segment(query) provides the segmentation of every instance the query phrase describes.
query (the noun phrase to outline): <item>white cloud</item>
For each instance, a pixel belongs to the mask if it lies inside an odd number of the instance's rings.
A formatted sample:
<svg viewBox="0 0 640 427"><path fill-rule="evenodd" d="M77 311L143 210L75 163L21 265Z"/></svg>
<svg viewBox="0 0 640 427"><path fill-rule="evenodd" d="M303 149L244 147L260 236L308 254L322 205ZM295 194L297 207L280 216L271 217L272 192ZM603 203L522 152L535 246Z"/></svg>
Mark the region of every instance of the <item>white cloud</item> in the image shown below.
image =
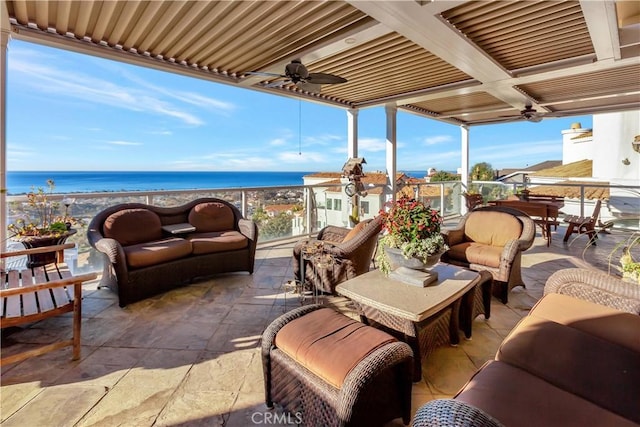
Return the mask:
<svg viewBox="0 0 640 427"><path fill-rule="evenodd" d="M139 146L143 145L143 144L139 142L123 141L119 140L116 140L112 141L107 141L108 144L124 146Z"/></svg>
<svg viewBox="0 0 640 427"><path fill-rule="evenodd" d="M150 91L136 87L127 87L74 70L65 70L51 66L42 65L42 59L37 59L29 52L19 51L12 54L12 59L8 63L9 69L15 77L11 84L30 86L43 93L64 97L79 99L86 102L101 104L132 111L152 113L176 118L189 125L201 125L205 122L195 115L157 96L153 96ZM193 99L192 103L197 101Z"/></svg>
<svg viewBox="0 0 640 427"><path fill-rule="evenodd" d="M433 145L452 142L453 140L452 136L450 135L438 135L434 136L426 137L424 139L424 144L428 146Z"/></svg>
<svg viewBox="0 0 640 427"><path fill-rule="evenodd" d="M319 152L315 152L302 150L302 152L295 152L291 151L278 154L278 160L285 163L314 164L318 164L323 163L327 161L325 155Z"/></svg>
<svg viewBox="0 0 640 427"><path fill-rule="evenodd" d="M359 150L371 152L375 152L384 151L386 148L386 140L378 138L362 138L358 140L358 144Z"/></svg>
<svg viewBox="0 0 640 427"><path fill-rule="evenodd" d="M268 142L269 145L274 146L281 146L286 145L287 141L285 138L274 138Z"/></svg>

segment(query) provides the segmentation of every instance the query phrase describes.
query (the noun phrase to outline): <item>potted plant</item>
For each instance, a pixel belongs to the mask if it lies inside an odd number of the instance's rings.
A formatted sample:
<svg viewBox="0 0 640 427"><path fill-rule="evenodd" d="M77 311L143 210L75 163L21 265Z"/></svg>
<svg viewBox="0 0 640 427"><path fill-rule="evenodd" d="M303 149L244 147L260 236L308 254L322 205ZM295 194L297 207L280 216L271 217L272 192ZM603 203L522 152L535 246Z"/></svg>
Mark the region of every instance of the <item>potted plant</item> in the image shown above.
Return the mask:
<svg viewBox="0 0 640 427"><path fill-rule="evenodd" d="M633 252L640 248L640 232L635 231L628 238L614 247L609 256L609 260L610 264L616 256L620 256L618 261L620 265L618 268L624 280L636 283L640 285L640 260L635 260Z"/></svg>
<svg viewBox="0 0 640 427"><path fill-rule="evenodd" d="M27 248L39 247L60 244L64 243L69 236L77 232L71 226L83 224L82 220L69 216L69 208L67 204L63 215L58 214L60 203L49 199L55 187L54 180L47 180L47 192L43 187L33 188L27 195L27 199L25 216L18 219L7 227L11 238L22 243ZM55 254L39 254L30 256L27 265L30 268L54 262Z"/></svg>
<svg viewBox="0 0 640 427"><path fill-rule="evenodd" d="M383 230L384 234L379 243L379 248L376 259L382 272L388 275L391 270L391 264L388 257L387 252L398 252L407 260L415 259L421 264L414 267L406 265L410 268L420 268L437 261L442 253L448 249L440 230L443 220L438 211L417 200L406 197L402 197L390 205L390 210L380 212L383 222Z"/></svg>

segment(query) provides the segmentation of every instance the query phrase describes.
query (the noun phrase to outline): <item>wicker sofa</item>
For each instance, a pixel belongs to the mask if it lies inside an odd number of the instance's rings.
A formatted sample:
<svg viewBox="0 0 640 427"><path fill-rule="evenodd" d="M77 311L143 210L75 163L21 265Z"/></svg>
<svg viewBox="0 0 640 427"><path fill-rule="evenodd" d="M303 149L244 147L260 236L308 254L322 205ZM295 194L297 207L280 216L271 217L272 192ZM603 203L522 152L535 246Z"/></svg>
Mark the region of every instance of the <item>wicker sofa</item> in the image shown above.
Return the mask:
<svg viewBox="0 0 640 427"><path fill-rule="evenodd" d="M200 198L183 205L174 207L161 207L136 203L119 204L108 208L97 214L89 224L87 235L89 243L103 256L104 268L100 285L108 287L118 294L121 307L193 281L197 278L221 273L244 271L253 273L258 230L255 222L243 218L239 210L228 202L215 198Z"/></svg>
<svg viewBox="0 0 640 427"><path fill-rule="evenodd" d="M545 285L545 295L504 340L493 360L486 363L453 399L442 399L431 401L419 409L414 418L414 426L602 426L637 426L640 422L640 315L640 287L600 272L582 269L565 269L552 274Z"/></svg>

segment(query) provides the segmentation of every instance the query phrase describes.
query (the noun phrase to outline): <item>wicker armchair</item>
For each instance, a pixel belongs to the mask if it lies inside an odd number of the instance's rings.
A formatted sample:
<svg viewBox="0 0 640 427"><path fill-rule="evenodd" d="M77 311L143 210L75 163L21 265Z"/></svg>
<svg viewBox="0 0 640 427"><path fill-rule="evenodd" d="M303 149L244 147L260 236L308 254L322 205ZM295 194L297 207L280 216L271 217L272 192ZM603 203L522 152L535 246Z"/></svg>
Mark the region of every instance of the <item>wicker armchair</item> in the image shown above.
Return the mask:
<svg viewBox="0 0 640 427"><path fill-rule="evenodd" d="M412 423L412 427L503 427L501 423L482 410L464 402L452 399L436 399L425 404L419 408L415 415Z"/></svg>
<svg viewBox="0 0 640 427"><path fill-rule="evenodd" d="M298 242L295 246L293 252L293 267L295 280L299 283L304 281L314 286L316 290L326 293L334 294L336 285L369 271L378 240L378 236L382 228L382 222L380 216L373 219L361 222L352 229L333 226L327 226L320 231L316 239L306 239ZM310 251L314 254L306 254Z"/></svg>
<svg viewBox="0 0 640 427"><path fill-rule="evenodd" d="M525 286L521 276L521 253L532 246L535 236L535 222L526 214L518 210L506 207L494 206L488 206L475 209L464 216L455 228L441 231L450 249L442 255L441 261L478 271L487 270L493 275L493 293L501 299L504 304L508 302L508 293L514 286Z"/></svg>
<svg viewBox="0 0 640 427"><path fill-rule="evenodd" d="M557 271L548 278L544 288L544 294L553 293L563 294L599 304L634 314L640 314L640 286L623 280L600 271L577 268L570 268Z"/></svg>

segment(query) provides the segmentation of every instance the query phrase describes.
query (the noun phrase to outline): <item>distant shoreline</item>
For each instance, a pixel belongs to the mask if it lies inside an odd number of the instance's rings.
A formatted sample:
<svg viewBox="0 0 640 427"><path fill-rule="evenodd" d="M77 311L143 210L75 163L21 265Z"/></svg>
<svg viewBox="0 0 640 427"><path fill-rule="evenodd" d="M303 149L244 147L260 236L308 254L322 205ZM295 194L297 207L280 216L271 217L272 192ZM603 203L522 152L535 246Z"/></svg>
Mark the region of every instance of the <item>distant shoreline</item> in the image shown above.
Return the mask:
<svg viewBox="0 0 640 427"><path fill-rule="evenodd" d="M234 172L212 171L103 171L96 172L89 171L7 171L7 194L11 196L22 195L40 187L47 192L47 180L51 179L55 182L54 194L90 193L107 192L116 192L190 190L201 190L233 188L287 186L303 185L303 176L318 172L299 171L295 172L289 171L280 172L270 171L238 171ZM404 172L411 177L423 177L426 172L416 171Z"/></svg>

